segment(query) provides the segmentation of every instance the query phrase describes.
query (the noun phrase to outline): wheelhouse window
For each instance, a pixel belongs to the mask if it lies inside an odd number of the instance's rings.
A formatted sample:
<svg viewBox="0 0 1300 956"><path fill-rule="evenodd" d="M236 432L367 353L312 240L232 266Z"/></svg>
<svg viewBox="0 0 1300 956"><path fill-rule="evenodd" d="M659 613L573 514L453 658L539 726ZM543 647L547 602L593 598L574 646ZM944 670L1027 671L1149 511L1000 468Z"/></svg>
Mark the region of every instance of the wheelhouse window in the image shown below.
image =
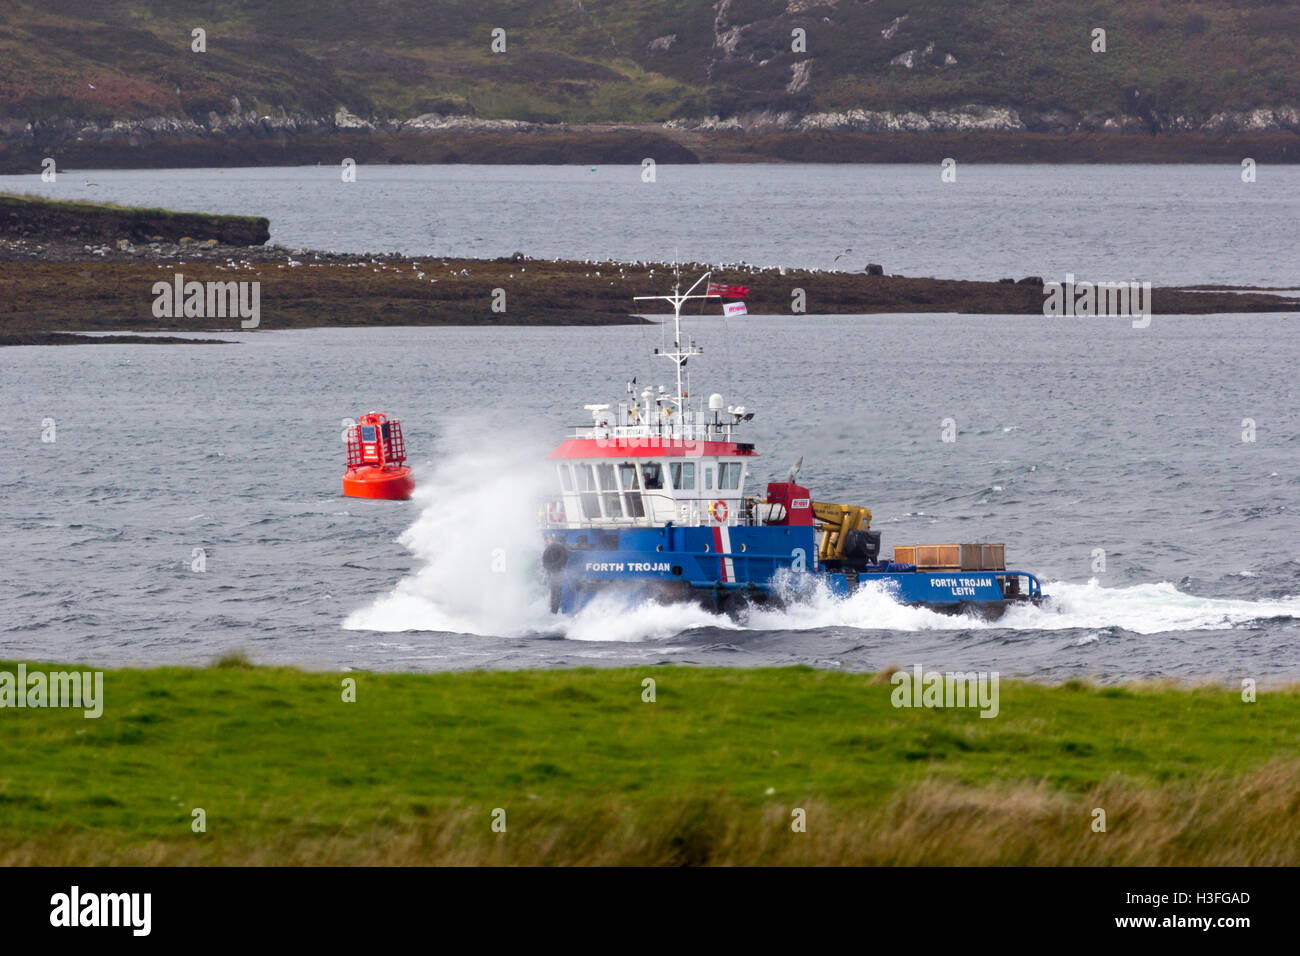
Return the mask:
<svg viewBox="0 0 1300 956"><path fill-rule="evenodd" d="M570 466L566 464L558 465L558 469L562 491L568 493L573 491L573 481Z"/></svg>
<svg viewBox="0 0 1300 956"><path fill-rule="evenodd" d="M644 488L648 491L653 490L663 490L664 484L663 469L661 463L657 462L643 463L641 467Z"/></svg>
<svg viewBox="0 0 1300 956"><path fill-rule="evenodd" d="M637 518L644 517L645 513L644 505L638 481L638 470L636 464L629 462L618 465L618 477L623 490L626 503L626 509L629 516Z"/></svg>
<svg viewBox="0 0 1300 956"><path fill-rule="evenodd" d="M611 518L622 517L623 513L618 486L615 476L615 468L613 464L601 464L596 466L604 508L605 516Z"/></svg>
<svg viewBox="0 0 1300 956"><path fill-rule="evenodd" d="M694 462L672 462L670 466L670 474L673 486L676 490L694 491L696 486L696 467Z"/></svg>
<svg viewBox="0 0 1300 956"><path fill-rule="evenodd" d="M735 490L740 488L743 464L739 462L724 462L719 465L719 488L723 490Z"/></svg>
<svg viewBox="0 0 1300 956"><path fill-rule="evenodd" d="M574 473L579 494L582 512L585 519L594 520L601 518L600 505L595 476L591 465L580 464L574 466Z"/></svg>

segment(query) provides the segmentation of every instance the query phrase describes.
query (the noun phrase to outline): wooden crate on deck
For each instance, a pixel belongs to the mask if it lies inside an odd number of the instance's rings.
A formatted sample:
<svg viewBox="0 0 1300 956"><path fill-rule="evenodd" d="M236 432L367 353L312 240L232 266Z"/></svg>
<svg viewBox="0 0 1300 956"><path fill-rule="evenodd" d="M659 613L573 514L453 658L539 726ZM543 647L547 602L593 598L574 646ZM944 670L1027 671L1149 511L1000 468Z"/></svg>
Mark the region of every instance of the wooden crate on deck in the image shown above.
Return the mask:
<svg viewBox="0 0 1300 956"><path fill-rule="evenodd" d="M980 543L894 546L894 559L896 563L913 564L924 570L996 571L1005 570L1005 548L1003 544Z"/></svg>

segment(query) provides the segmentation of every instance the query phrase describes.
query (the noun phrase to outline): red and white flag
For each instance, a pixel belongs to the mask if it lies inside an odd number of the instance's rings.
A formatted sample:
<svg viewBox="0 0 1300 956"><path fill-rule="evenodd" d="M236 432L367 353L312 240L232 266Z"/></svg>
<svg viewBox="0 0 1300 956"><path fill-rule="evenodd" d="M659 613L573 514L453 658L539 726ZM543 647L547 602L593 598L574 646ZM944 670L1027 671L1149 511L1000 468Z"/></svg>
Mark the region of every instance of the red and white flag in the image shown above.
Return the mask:
<svg viewBox="0 0 1300 956"><path fill-rule="evenodd" d="M743 302L724 303L724 315L727 316L747 314L746 304Z"/></svg>
<svg viewBox="0 0 1300 956"><path fill-rule="evenodd" d="M712 282L708 284L707 295L715 295L728 298L743 298L747 296L749 291L748 287L720 284Z"/></svg>

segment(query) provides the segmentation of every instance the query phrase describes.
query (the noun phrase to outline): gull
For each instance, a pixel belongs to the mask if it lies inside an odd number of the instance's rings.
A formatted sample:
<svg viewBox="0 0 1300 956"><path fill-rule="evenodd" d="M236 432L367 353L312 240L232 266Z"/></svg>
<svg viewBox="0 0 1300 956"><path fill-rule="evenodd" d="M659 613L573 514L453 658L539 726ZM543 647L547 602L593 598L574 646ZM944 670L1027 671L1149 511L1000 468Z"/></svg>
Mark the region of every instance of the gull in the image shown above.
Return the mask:
<svg viewBox="0 0 1300 956"><path fill-rule="evenodd" d="M835 257L833 261L839 261L837 260L847 254L852 253L853 249L849 248L844 250L839 254Z"/></svg>

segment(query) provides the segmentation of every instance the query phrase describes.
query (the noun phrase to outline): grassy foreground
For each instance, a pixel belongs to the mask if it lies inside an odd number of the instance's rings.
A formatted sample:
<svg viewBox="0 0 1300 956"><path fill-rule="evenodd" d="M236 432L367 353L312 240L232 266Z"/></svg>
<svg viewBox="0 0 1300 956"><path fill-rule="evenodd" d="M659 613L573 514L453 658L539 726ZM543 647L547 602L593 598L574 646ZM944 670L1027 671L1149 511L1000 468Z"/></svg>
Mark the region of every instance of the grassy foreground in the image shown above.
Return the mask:
<svg viewBox="0 0 1300 956"><path fill-rule="evenodd" d="M1254 704L1222 688L1047 686L1002 681L1000 715L986 720L975 710L895 709L887 677L792 668L752 670L669 668L420 674L335 674L246 667L106 671L103 717L85 720L80 710L0 708L0 864L1299 864L1300 860L1300 688L1262 692ZM791 832L793 809L806 811L807 832ZM1106 833L1093 832L1094 807L1106 810ZM343 702L343 680L356 679L356 702ZM655 679L657 700L644 703L642 680ZM206 833L191 830L195 807L206 813ZM506 812L506 833L491 829L494 809ZM70 669L30 664L27 671Z"/></svg>

